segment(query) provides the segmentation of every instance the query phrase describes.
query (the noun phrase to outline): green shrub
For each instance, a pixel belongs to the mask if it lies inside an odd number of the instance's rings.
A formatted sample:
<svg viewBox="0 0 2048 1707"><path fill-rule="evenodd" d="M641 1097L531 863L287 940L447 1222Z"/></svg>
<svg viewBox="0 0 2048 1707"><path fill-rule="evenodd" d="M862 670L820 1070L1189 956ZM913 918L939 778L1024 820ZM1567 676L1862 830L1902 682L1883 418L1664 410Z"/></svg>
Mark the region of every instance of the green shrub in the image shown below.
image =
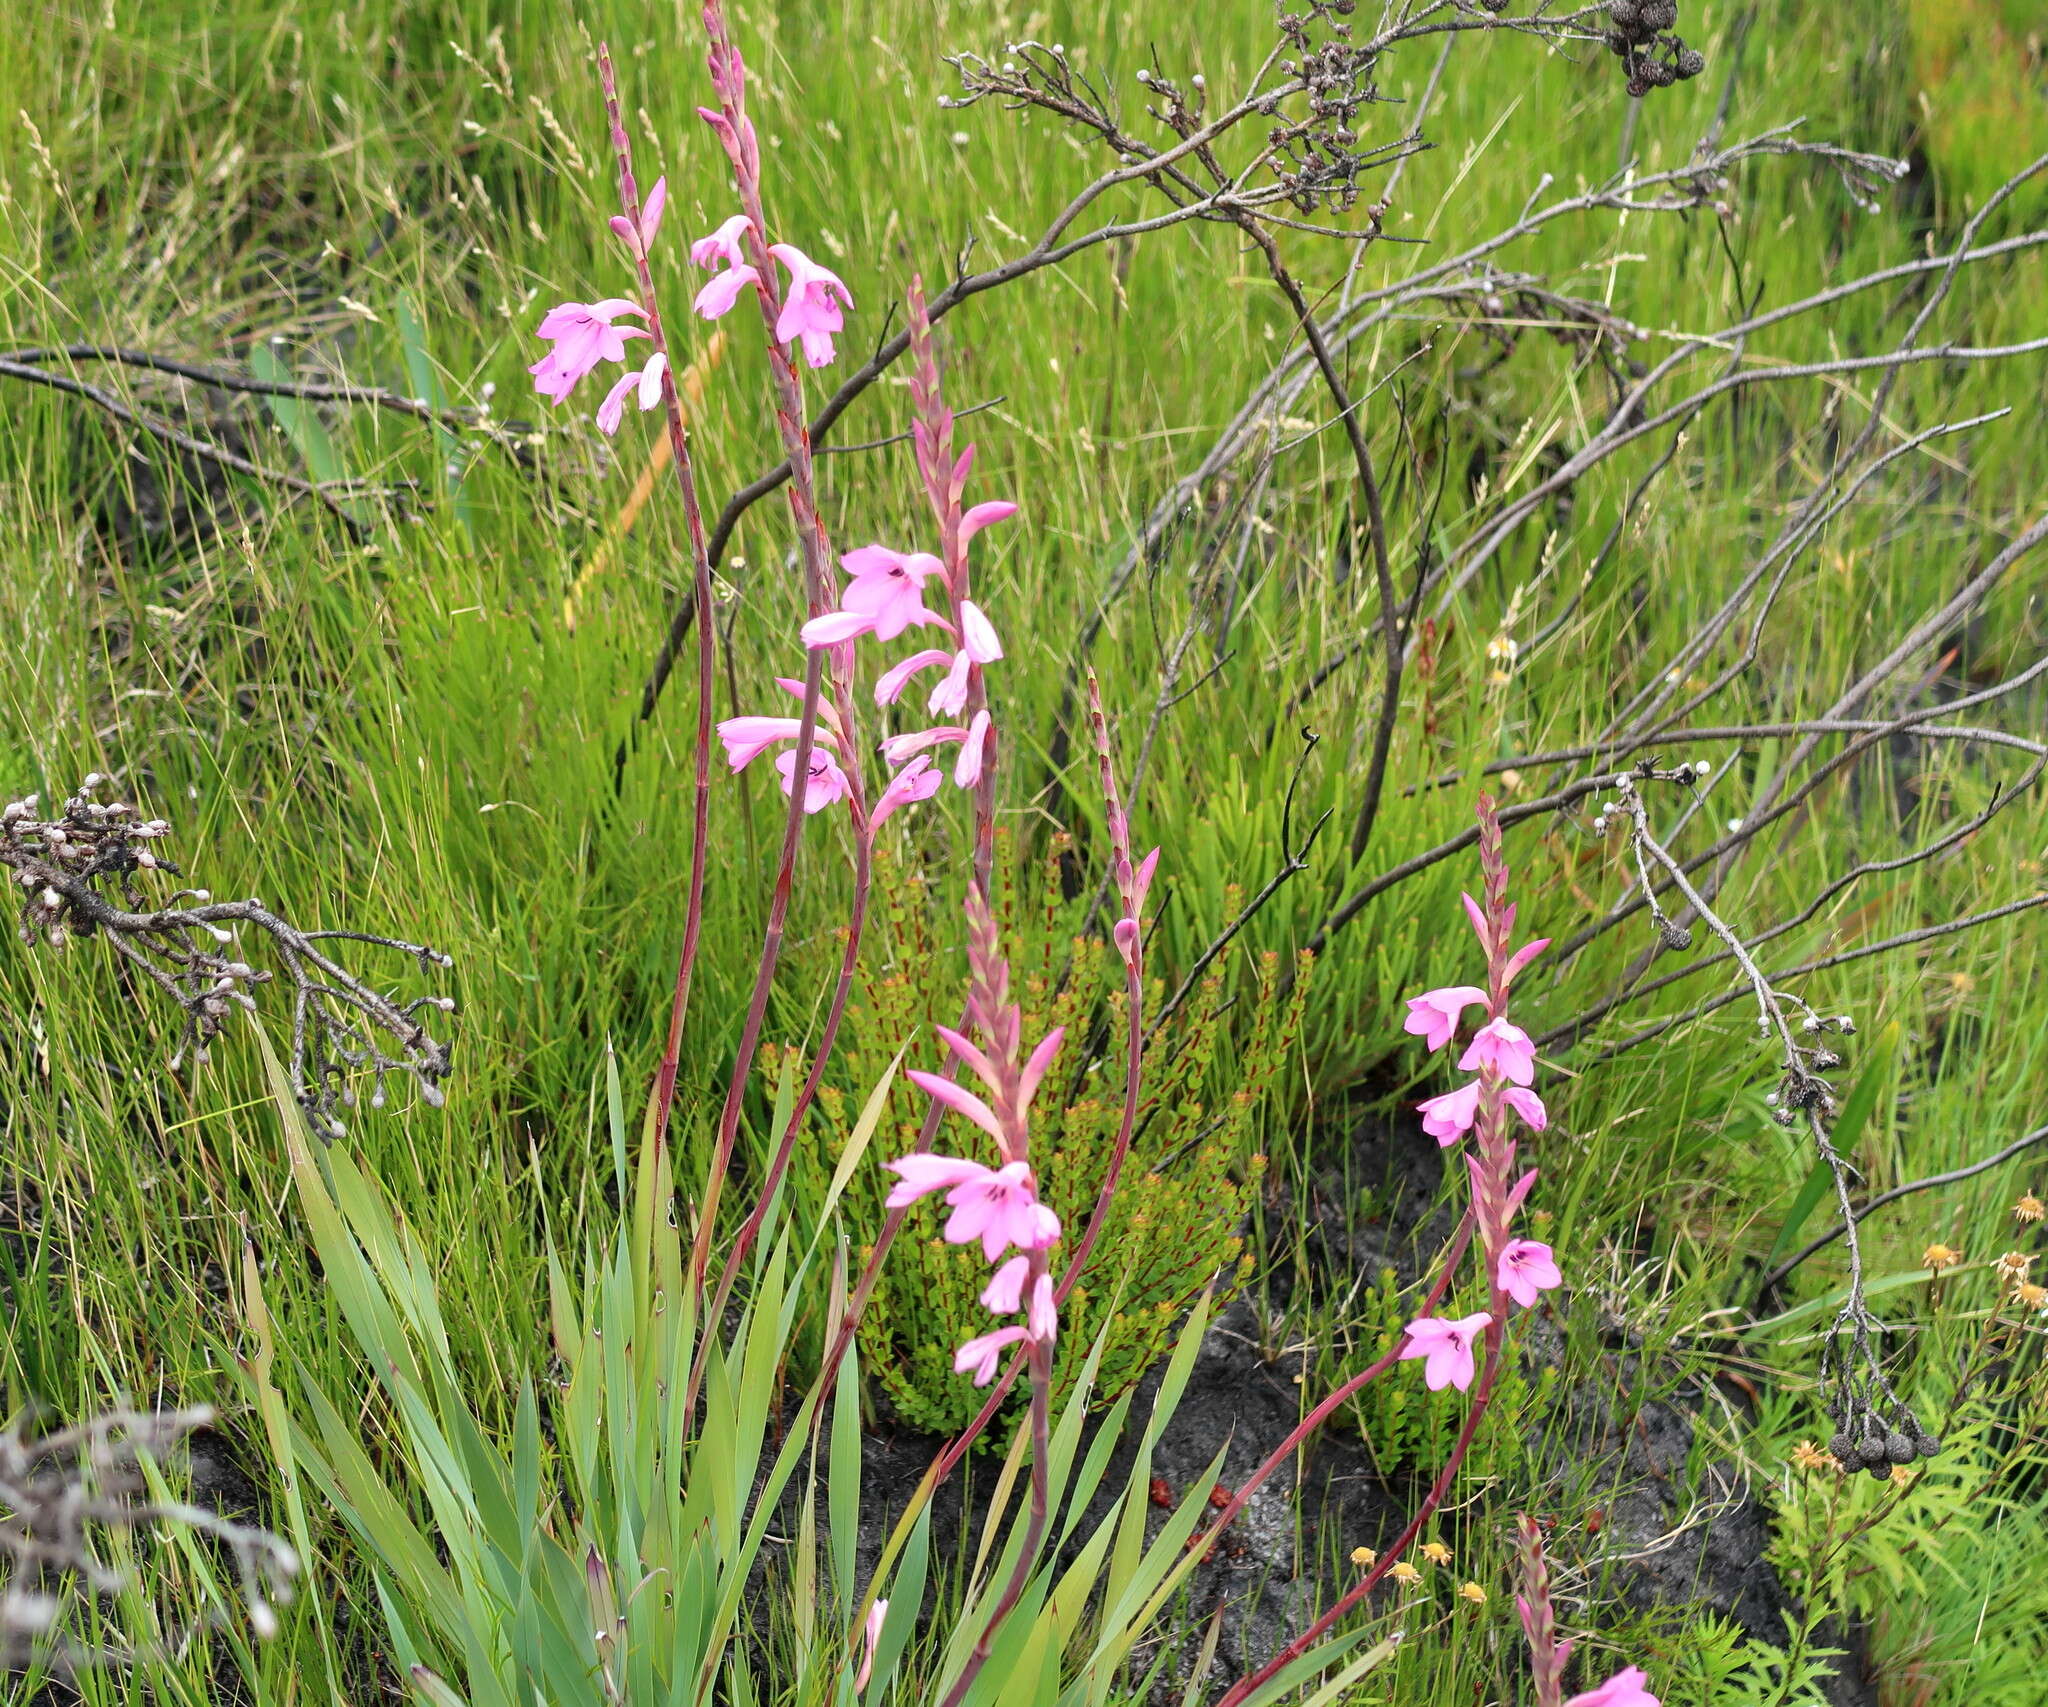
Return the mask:
<svg viewBox="0 0 2048 1707"><path fill-rule="evenodd" d="M1225 1297L1249 1267L1240 1232L1265 1164L1256 1142L1259 1124L1299 1028L1305 975L1283 997L1277 955L1245 967L1235 1002L1220 960L1185 1004L1146 1040L1143 1089L1130 1156L1087 1275L1063 1308L1062 1335L1078 1346L1103 1338L1096 1402L1114 1402L1163 1354L1188 1303L1213 1281ZM1086 906L1058 900L1058 845L1045 871L1041 916L1019 927L1017 894L999 897L1006 939L1021 946L1015 970L1029 1038L1064 1024L1068 1038L1032 1112L1042 1193L1067 1227L1066 1251L1079 1242L1103 1182L1123 1113L1125 1000L1121 966L1101 941L1076 937L1063 914ZM976 1297L986 1278L980 1266L940 1240L932 1207L914 1209L883 1269L861 1333L864 1358L899 1416L912 1427L957 1430L976 1415L985 1396L951 1369L954 1346L987 1326ZM907 1038L911 1065L942 1065L932 1025L957 1023L961 987L950 944L936 934L920 873L892 864L878 870L873 972L841 1041L838 1078L855 1086L876 1083ZM889 1176L868 1165L847 1195L846 1211L861 1261L882 1227ZM926 1099L900 1082L873 1150L877 1160L915 1148ZM792 1181L799 1200L823 1193L832 1147L813 1147ZM952 1153L980 1154L980 1134L949 1120L937 1146ZM829 1130L850 1125L847 1092L820 1095ZM1062 1358L1061 1399L1077 1364ZM1147 1011L1159 1012L1167 991L1153 989Z"/></svg>

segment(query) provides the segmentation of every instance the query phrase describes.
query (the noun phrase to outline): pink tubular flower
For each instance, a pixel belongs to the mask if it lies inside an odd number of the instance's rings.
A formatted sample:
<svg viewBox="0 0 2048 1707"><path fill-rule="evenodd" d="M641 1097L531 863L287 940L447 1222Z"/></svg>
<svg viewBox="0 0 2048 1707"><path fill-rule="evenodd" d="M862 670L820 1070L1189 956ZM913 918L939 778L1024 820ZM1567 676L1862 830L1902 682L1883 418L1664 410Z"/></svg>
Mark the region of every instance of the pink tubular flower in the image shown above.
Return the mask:
<svg viewBox="0 0 2048 1707"><path fill-rule="evenodd" d="M865 1620L863 1656L852 1686L856 1693L865 1689L870 1679L883 1624L890 1604L887 1599L876 1599Z"/></svg>
<svg viewBox="0 0 2048 1707"><path fill-rule="evenodd" d="M849 780L834 758L821 747L814 746L807 771L803 808L805 814L813 814L845 798L849 791ZM796 752L792 750L777 756L776 768L782 779L782 790L787 795L793 794Z"/></svg>
<svg viewBox="0 0 2048 1707"><path fill-rule="evenodd" d="M1492 1318L1482 1311L1457 1320L1429 1317L1419 1318L1407 1324L1407 1339L1399 1354L1401 1360L1424 1358L1425 1385L1434 1392L1450 1385L1461 1391L1468 1389L1476 1373L1472 1346Z"/></svg>
<svg viewBox="0 0 2048 1707"><path fill-rule="evenodd" d="M990 727L990 714L984 709L976 713L968 728L953 774L956 785L964 789L974 787L980 778L984 767Z"/></svg>
<svg viewBox="0 0 2048 1707"><path fill-rule="evenodd" d="M1486 991L1472 986L1451 986L1430 991L1408 1001L1409 1012L1404 1023L1404 1032L1424 1037L1428 1050L1434 1052L1450 1041L1456 1030L1465 1007L1485 1004L1489 1000Z"/></svg>
<svg viewBox="0 0 2048 1707"><path fill-rule="evenodd" d="M690 260L696 265L707 270L715 270L721 260L733 267L746 265L745 235L752 223L744 213L735 213L711 233L693 242L690 251Z"/></svg>
<svg viewBox="0 0 2048 1707"><path fill-rule="evenodd" d="M597 426L608 435L614 435L620 426L627 396L637 390L638 407L643 412L656 408L662 400L662 378L667 359L657 351L640 370L627 372L617 381L600 405L596 415Z"/></svg>
<svg viewBox="0 0 2048 1707"><path fill-rule="evenodd" d="M952 1212L941 1235L948 1243L965 1244L979 1237L987 1260L993 1263L1005 1248L1013 1245L1026 1251L1049 1248L1061 1236L1057 1215L1038 1202L1028 1163L1012 1162L992 1171L981 1164L916 1153L885 1165L904 1179L887 1198L887 1208L903 1208L930 1192L945 1189ZM989 1114L981 1100L937 1075L914 1071L908 1076L940 1100L959 1109L960 1102L936 1089L940 1085Z"/></svg>
<svg viewBox="0 0 2048 1707"><path fill-rule="evenodd" d="M1524 1308L1534 1307L1542 1291L1561 1286L1562 1277L1551 1246L1539 1241L1519 1239L1509 1242L1502 1250L1497 1266L1496 1277L1499 1287Z"/></svg>
<svg viewBox="0 0 2048 1707"><path fill-rule="evenodd" d="M874 697L877 705L892 704L899 698L913 677L928 667L952 663L954 655L940 649L926 649L910 655L883 673L877 682ZM935 703L931 708L936 712L939 708Z"/></svg>
<svg viewBox="0 0 2048 1707"><path fill-rule="evenodd" d="M928 710L935 715L959 716L964 710L969 696L969 679L974 660L963 650L952 655L947 673L933 689L927 700Z"/></svg>
<svg viewBox="0 0 2048 1707"><path fill-rule="evenodd" d="M1551 938L1534 939L1514 953L1503 968L1502 985L1504 990L1511 985L1514 978L1539 954L1549 946Z"/></svg>
<svg viewBox="0 0 2048 1707"><path fill-rule="evenodd" d="M1541 1099L1531 1090L1510 1084L1503 1091L1503 1104L1517 1114L1535 1131L1543 1131L1547 1124L1547 1111Z"/></svg>
<svg viewBox="0 0 2048 1707"><path fill-rule="evenodd" d="M1458 1065L1461 1071L1489 1071L1520 1086L1532 1084L1535 1055L1533 1043L1526 1032L1503 1016L1491 1021L1476 1033Z"/></svg>
<svg viewBox="0 0 2048 1707"><path fill-rule="evenodd" d="M740 716L720 721L717 727L720 738L727 750L729 767L735 771L742 769L766 750L782 741L797 739L801 731L800 719L757 716ZM820 727L815 731L815 742L828 747L836 745L836 738L830 730Z"/></svg>
<svg viewBox="0 0 2048 1707"><path fill-rule="evenodd" d="M668 196L666 180L664 176L657 180L642 206L637 226L623 214L612 216L609 222L612 229L636 255L645 255L651 248L658 233Z"/></svg>
<svg viewBox="0 0 2048 1707"><path fill-rule="evenodd" d="M1048 1271L1039 1275L1033 1286L1027 1320L1027 1330L1034 1343L1050 1344L1057 1336L1057 1307L1054 1283Z"/></svg>
<svg viewBox="0 0 2048 1707"><path fill-rule="evenodd" d="M963 546L985 526L1008 519L1017 513L1019 507L1014 501L994 500L972 506L961 517L958 538ZM972 446L965 455L972 456Z"/></svg>
<svg viewBox="0 0 2048 1707"><path fill-rule="evenodd" d="M978 606L971 601L962 601L959 614L963 651L977 664L985 665L1004 658L1004 650L992 625Z"/></svg>
<svg viewBox="0 0 2048 1707"><path fill-rule="evenodd" d="M892 778L878 798L869 820L870 833L877 829L891 814L902 806L927 800L938 791L943 781L942 775L931 763L928 757L915 758Z"/></svg>
<svg viewBox="0 0 2048 1707"><path fill-rule="evenodd" d="M893 736L880 743L880 750L888 763L895 765L931 747L947 742L964 740L968 732L964 727L954 725L935 727Z"/></svg>
<svg viewBox="0 0 2048 1707"><path fill-rule="evenodd" d="M801 341L808 364L815 369L829 364L834 358L833 338L843 327L843 308L852 308L853 300L843 281L790 244L775 244L769 250L790 271L790 283L775 330L776 339L783 344Z"/></svg>
<svg viewBox="0 0 2048 1707"><path fill-rule="evenodd" d="M975 1386L986 1386L995 1378L1002 1349L1030 1337L1026 1327L1011 1325L967 1341L957 1349L954 1364L955 1373L973 1373Z"/></svg>
<svg viewBox="0 0 2048 1707"><path fill-rule="evenodd" d="M998 1315L1013 1314L1022 1307L1024 1289L1029 1277L1030 1257L1018 1254L998 1266L979 1298L983 1307Z"/></svg>
<svg viewBox="0 0 2048 1707"><path fill-rule="evenodd" d="M1476 1078L1454 1091L1425 1101L1418 1105L1425 1133L1437 1139L1440 1145L1446 1147L1456 1142L1474 1123L1480 1086Z"/></svg>
<svg viewBox="0 0 2048 1707"><path fill-rule="evenodd" d="M715 274L698 293L693 303L694 310L704 318L715 319L730 311L745 288L758 280L758 271L746 261L744 237L752 225L745 214L735 214L709 235L691 244L691 261ZM719 270L721 260L725 269Z"/></svg>
<svg viewBox="0 0 2048 1707"><path fill-rule="evenodd" d="M881 641L893 640L909 627L938 621L922 604L922 587L934 575L943 575L943 563L930 553L899 553L878 545L868 545L842 555L840 562L852 578L841 601L842 610L870 617L870 631Z"/></svg>
<svg viewBox="0 0 2048 1707"><path fill-rule="evenodd" d="M1660 1707L1660 1698L1647 1691L1647 1675L1638 1667L1630 1666L1593 1690L1574 1695L1566 1702L1565 1707Z"/></svg>
<svg viewBox="0 0 2048 1707"><path fill-rule="evenodd" d="M612 322L621 314L645 315L643 308L625 299L608 299L594 304L564 303L549 311L537 326L537 336L554 344L546 355L526 370L534 376L536 391L558 405L565 401L579 380L604 361L624 361L626 339L650 336L638 328L614 326Z"/></svg>

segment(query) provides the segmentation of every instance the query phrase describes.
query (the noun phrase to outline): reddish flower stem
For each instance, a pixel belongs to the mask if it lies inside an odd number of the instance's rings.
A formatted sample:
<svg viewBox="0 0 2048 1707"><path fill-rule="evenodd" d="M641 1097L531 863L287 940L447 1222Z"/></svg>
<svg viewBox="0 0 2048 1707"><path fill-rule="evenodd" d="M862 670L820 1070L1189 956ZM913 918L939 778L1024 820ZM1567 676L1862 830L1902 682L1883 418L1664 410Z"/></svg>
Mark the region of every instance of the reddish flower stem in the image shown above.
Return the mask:
<svg viewBox="0 0 2048 1707"><path fill-rule="evenodd" d="M837 593L830 543L817 508L814 467L800 377L774 330L781 310L775 260L768 251L757 145L744 109L744 68L717 0L707 0L703 15L712 50L713 81L724 121L721 131L749 227L749 257L756 270L755 292L765 323L778 426L792 474L785 489L803 560L807 614L814 617L827 610ZM692 1257L692 1283L700 1296L705 1288L720 1196L736 1143L743 1101L782 949L797 850L803 826L806 777L814 747L827 650L814 648L807 656L802 711L793 762L790 798L761 955L719 1121ZM864 837L866 814L858 728L844 657L835 659L834 701L843 734L840 757L848 783L856 837ZM848 952L858 955L858 934Z"/></svg>
<svg viewBox="0 0 2048 1707"><path fill-rule="evenodd" d="M692 845L684 927L664 1051L657 1072L654 1099L654 1140L658 1148L665 1143L679 1064L680 1044L701 935L707 857L714 685L714 624L702 619L697 624L698 699L695 735ZM693 594L700 616L711 609L711 567L686 427L645 246L637 241L633 245L640 301L646 315L652 348L663 358L661 385L672 462L682 500L693 561ZM637 232L642 207L620 110L614 66L606 43L599 43L598 54L604 101L618 167L622 213Z"/></svg>

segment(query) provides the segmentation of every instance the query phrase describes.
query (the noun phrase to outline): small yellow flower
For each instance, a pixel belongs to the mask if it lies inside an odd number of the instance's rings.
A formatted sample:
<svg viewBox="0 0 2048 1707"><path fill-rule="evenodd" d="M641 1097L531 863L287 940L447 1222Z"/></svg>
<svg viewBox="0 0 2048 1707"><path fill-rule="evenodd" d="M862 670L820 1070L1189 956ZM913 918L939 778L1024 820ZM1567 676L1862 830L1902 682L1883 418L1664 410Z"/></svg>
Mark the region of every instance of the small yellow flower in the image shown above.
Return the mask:
<svg viewBox="0 0 2048 1707"><path fill-rule="evenodd" d="M2013 1295L2016 1302L2026 1308L2038 1311L2048 1309L2048 1287L2032 1283L2023 1283L2015 1287Z"/></svg>
<svg viewBox="0 0 2048 1707"><path fill-rule="evenodd" d="M2010 1250L1998 1258L1995 1267L1998 1276L2005 1282L2016 1285L2025 1281L2033 1259L2030 1254Z"/></svg>
<svg viewBox="0 0 2048 1707"><path fill-rule="evenodd" d="M1469 1581L1461 1585L1457 1592L1464 1599L1474 1605L1484 1605L1488 1597L1485 1589L1475 1582Z"/></svg>
<svg viewBox="0 0 2048 1707"><path fill-rule="evenodd" d="M1411 1586L1420 1581L1421 1573L1415 1566L1404 1560L1395 1563L1391 1568L1389 1574L1398 1582L1405 1586Z"/></svg>
<svg viewBox="0 0 2048 1707"><path fill-rule="evenodd" d="M2030 1192L2021 1197L2014 1206L2012 1213L2016 1219L2028 1223L2039 1223L2044 1217L2044 1213L2048 1213L2041 1200Z"/></svg>
<svg viewBox="0 0 2048 1707"><path fill-rule="evenodd" d="M1447 1565L1453 1560L1451 1552L1445 1544L1434 1540L1424 1544L1420 1549L1422 1556L1432 1564Z"/></svg>
<svg viewBox="0 0 2048 1707"><path fill-rule="evenodd" d="M1840 1468L1839 1464L1832 1454L1817 1447L1812 1441L1803 1439L1796 1444L1791 1455L1792 1462L1797 1468L1807 1471L1815 1471Z"/></svg>
<svg viewBox="0 0 2048 1707"><path fill-rule="evenodd" d="M1955 1265L1962 1260L1961 1253L1946 1245L1938 1242L1929 1245L1923 1252L1921 1265L1938 1274L1941 1270Z"/></svg>
<svg viewBox="0 0 2048 1707"><path fill-rule="evenodd" d="M1376 1561L1377 1553L1371 1548L1360 1546L1351 1551L1350 1560L1354 1565L1363 1569L1369 1569Z"/></svg>
<svg viewBox="0 0 2048 1707"><path fill-rule="evenodd" d="M1916 1479L1916 1471L1904 1465L1894 1465L1890 1471L1888 1479L1892 1485L1901 1488L1910 1487Z"/></svg>

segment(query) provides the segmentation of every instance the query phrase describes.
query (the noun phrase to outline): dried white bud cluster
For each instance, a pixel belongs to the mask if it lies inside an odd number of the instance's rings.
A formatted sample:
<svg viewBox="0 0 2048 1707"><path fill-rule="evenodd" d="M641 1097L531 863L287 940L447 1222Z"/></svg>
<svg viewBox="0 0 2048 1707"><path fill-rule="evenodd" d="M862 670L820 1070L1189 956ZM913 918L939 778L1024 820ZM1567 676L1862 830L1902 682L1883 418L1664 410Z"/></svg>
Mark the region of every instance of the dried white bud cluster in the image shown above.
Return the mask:
<svg viewBox="0 0 2048 1707"><path fill-rule="evenodd" d="M319 1136L331 1140L346 1131L336 1109L354 1106L358 1078L371 1079L370 1106L383 1106L389 1074L409 1076L430 1106L440 1106L449 1053L415 1018L423 1008L452 1014L455 1002L438 994L401 1002L365 983L331 957L331 942L353 941L398 951L417 960L423 970L452 965L447 955L408 941L351 931L301 931L253 899L217 903L206 889L185 889L147 901L136 886L146 873L182 874L158 851L171 826L123 802L97 799L107 780L95 773L50 817L41 816L40 797L32 794L0 808L0 860L23 894L18 934L29 946L98 937L184 1010L185 1028L169 1063L173 1071L206 1064L210 1046L234 1011L256 1012L253 989L278 977L235 952L243 929L268 937L294 994L289 1072L301 1105Z"/></svg>

